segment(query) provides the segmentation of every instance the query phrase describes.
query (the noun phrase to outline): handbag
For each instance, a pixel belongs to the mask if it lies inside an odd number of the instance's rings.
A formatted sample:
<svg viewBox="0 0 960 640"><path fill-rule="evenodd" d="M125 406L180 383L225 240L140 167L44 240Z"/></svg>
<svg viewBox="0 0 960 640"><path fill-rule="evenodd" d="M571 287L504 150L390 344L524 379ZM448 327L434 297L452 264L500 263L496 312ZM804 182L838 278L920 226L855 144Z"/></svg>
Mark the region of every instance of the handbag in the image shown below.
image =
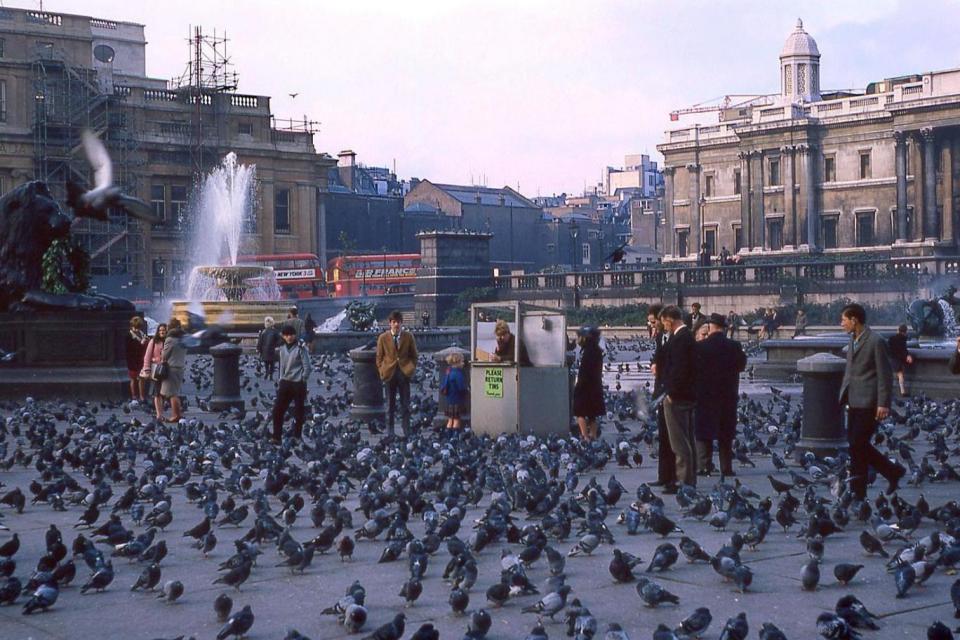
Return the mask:
<svg viewBox="0 0 960 640"><path fill-rule="evenodd" d="M161 382L168 378L169 374L169 365L165 362L153 364L152 379L155 381Z"/></svg>

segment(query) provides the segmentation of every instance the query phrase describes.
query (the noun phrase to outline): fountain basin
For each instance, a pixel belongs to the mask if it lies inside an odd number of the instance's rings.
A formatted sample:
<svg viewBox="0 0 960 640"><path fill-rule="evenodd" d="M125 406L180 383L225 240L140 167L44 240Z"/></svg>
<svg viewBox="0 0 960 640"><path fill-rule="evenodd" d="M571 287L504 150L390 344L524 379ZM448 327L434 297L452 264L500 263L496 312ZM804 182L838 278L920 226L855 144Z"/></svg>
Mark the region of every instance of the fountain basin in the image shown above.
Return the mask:
<svg viewBox="0 0 960 640"><path fill-rule="evenodd" d="M230 335L255 334L264 328L264 317L272 316L279 326L286 318L291 304L287 301L277 301L203 301L199 302L183 301L173 301L172 316L178 319L186 326L190 326L190 315L203 315L207 324L220 326Z"/></svg>

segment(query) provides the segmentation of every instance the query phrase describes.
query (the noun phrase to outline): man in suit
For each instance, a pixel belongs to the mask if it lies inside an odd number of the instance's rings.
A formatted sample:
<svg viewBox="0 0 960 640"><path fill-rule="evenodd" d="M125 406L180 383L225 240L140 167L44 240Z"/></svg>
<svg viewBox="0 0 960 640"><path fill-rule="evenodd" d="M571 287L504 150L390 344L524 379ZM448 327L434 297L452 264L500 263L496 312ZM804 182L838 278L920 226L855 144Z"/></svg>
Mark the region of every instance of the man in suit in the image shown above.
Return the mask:
<svg viewBox="0 0 960 640"><path fill-rule="evenodd" d="M699 302L694 302L691 306L691 313L684 318L684 322L687 326L689 328L695 332L699 325L705 321L705 317L701 310L701 306Z"/></svg>
<svg viewBox="0 0 960 640"><path fill-rule="evenodd" d="M385 386L388 399L387 427L390 434L395 433L395 419L397 394L399 396L403 435L409 435L410 425L410 381L415 372L417 361L417 349L414 337L410 332L402 329L402 313L394 310L388 317L390 328L379 336L377 343L376 364L381 379Z"/></svg>
<svg viewBox="0 0 960 640"><path fill-rule="evenodd" d="M669 338L664 348L662 374L665 396L663 407L670 444L675 454L677 481L696 487L696 455L694 441L694 409L695 405L694 350L695 343L692 331L683 321L682 313L678 307L671 305L661 310L660 319ZM676 493L676 488L672 487L664 493Z"/></svg>
<svg viewBox="0 0 960 640"><path fill-rule="evenodd" d="M670 445L662 403L656 409L658 432L658 471L657 480L652 486L667 487L672 487L676 485L675 455ZM664 355L664 347L668 337L659 319L659 315L663 308L661 304L652 304L648 310L647 320L651 336L655 344L655 350L650 362L654 380L652 398L658 398L663 392L662 366Z"/></svg>
<svg viewBox="0 0 960 640"><path fill-rule="evenodd" d="M739 386L739 376L746 368L747 359L739 343L725 336L726 320L721 314L711 313L707 321L710 330L707 338L695 344L696 395L695 432L698 475L709 475L713 470L713 440L718 443L721 476L734 476L733 466L732 443L736 433Z"/></svg>
<svg viewBox="0 0 960 640"><path fill-rule="evenodd" d="M872 466L888 480L887 495L893 494L906 471L903 467L891 461L874 447L871 442L879 421L885 419L889 414L892 391L892 372L886 340L866 326L866 311L858 304L849 304L841 311L841 328L851 335L847 351L846 366L840 392L840 403L847 406L847 434L850 451L851 492L859 499L865 499L868 467Z"/></svg>

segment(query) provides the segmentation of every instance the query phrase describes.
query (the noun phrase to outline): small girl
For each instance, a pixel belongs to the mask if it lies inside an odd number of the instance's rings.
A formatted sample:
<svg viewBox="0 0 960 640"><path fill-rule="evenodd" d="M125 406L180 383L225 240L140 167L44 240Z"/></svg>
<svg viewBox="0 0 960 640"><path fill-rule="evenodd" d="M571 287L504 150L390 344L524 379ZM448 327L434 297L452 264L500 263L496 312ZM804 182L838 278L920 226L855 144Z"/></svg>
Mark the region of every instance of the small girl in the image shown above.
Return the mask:
<svg viewBox="0 0 960 640"><path fill-rule="evenodd" d="M446 397L447 403L445 414L447 418L446 429L459 429L461 425L461 412L466 399L467 388L463 370L464 358L461 353L452 353L446 357L446 362L450 367L445 374L440 387L440 393Z"/></svg>

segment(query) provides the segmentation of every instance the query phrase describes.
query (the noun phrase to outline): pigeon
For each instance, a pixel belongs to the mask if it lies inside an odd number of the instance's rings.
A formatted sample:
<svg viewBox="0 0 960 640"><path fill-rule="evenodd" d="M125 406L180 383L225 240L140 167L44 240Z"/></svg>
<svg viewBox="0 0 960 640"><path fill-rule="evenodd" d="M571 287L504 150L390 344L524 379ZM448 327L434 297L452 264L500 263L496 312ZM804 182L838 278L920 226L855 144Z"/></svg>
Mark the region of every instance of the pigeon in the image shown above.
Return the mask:
<svg viewBox="0 0 960 640"><path fill-rule="evenodd" d="M842 563L835 565L833 571L835 577L840 585L846 585L853 580L857 573L865 566L861 564L855 564Z"/></svg>
<svg viewBox="0 0 960 640"><path fill-rule="evenodd" d="M696 637L700 637L707 629L712 621L712 615L709 609L705 607L699 607L679 624L675 631L677 635Z"/></svg>
<svg viewBox="0 0 960 640"><path fill-rule="evenodd" d="M395 615L393 620L379 627L371 634L364 639L366 640L399 640L403 635L405 627L405 614L401 612Z"/></svg>
<svg viewBox="0 0 960 640"><path fill-rule="evenodd" d="M462 615L466 610L469 605L469 594L462 589L458 588L452 589L448 599L452 612L456 615Z"/></svg>
<svg viewBox="0 0 960 640"><path fill-rule="evenodd" d="M819 561L815 558L811 558L803 567L801 571L801 578L802 588L807 591L816 591L820 578Z"/></svg>
<svg viewBox="0 0 960 640"><path fill-rule="evenodd" d="M759 632L759 640L787 640L787 636L775 624L768 622L764 622Z"/></svg>
<svg viewBox="0 0 960 640"><path fill-rule="evenodd" d="M241 638L251 629L254 623L255 617L250 606L246 604L241 610L231 615L227 621L221 628L216 636L217 640L224 640L230 636Z"/></svg>
<svg viewBox="0 0 960 640"><path fill-rule="evenodd" d="M348 535L344 535L340 540L337 547L341 561L352 560L353 553L355 546L354 540Z"/></svg>
<svg viewBox="0 0 960 640"><path fill-rule="evenodd" d="M85 594L92 589L95 592L102 592L113 581L114 575L114 571L109 559L103 566L99 568L81 588L80 593Z"/></svg>
<svg viewBox="0 0 960 640"><path fill-rule="evenodd" d="M737 616L729 618L721 631L720 640L746 640L749 633L749 626L745 612L740 612Z"/></svg>
<svg viewBox="0 0 960 640"><path fill-rule="evenodd" d="M131 588L131 591L136 591L140 589L149 590L153 590L158 583L161 577L161 568L155 563L154 563L145 568L135 583Z"/></svg>
<svg viewBox="0 0 960 640"><path fill-rule="evenodd" d="M864 550L869 554L878 554L885 558L889 558L889 553L884 549L881 542L867 531L863 531L860 535L860 543Z"/></svg>
<svg viewBox="0 0 960 640"><path fill-rule="evenodd" d="M936 621L930 625L927 630L927 640L954 640L954 636L950 629L945 624L940 621Z"/></svg>
<svg viewBox="0 0 960 640"><path fill-rule="evenodd" d="M25 604L22 611L23 615L28 615L39 609L45 611L56 603L59 595L59 589L56 583L51 580L38 586L30 598Z"/></svg>
<svg viewBox="0 0 960 640"><path fill-rule="evenodd" d="M625 554L619 549L613 549L613 557L609 565L609 574L613 577L614 581L619 583L632 582L635 578L632 572L633 567L635 563L630 562L625 558Z"/></svg>
<svg viewBox="0 0 960 640"><path fill-rule="evenodd" d="M423 588L422 583L417 578L411 578L404 583L398 595L404 598L407 606L412 606L421 595Z"/></svg>
<svg viewBox="0 0 960 640"><path fill-rule="evenodd" d="M657 547L651 560L646 570L647 573L657 570L661 572L671 567L677 561L679 554L676 547L670 543L664 543Z"/></svg>
<svg viewBox="0 0 960 640"><path fill-rule="evenodd" d="M212 584L223 584L235 587L236 591L240 591L240 586L249 578L251 570L252 564L251 560L245 559L240 565L232 569L225 574L215 580Z"/></svg>
<svg viewBox="0 0 960 640"><path fill-rule="evenodd" d="M472 614L468 625L468 636L474 640L482 640L489 631L492 624L492 619L489 613L484 609L479 609Z"/></svg>
<svg viewBox="0 0 960 640"><path fill-rule="evenodd" d="M439 632L432 623L424 623L411 635L409 640L439 640L440 636Z"/></svg>
<svg viewBox="0 0 960 640"><path fill-rule="evenodd" d="M851 626L855 628L862 629L876 630L880 628L876 616L869 611L856 596L847 594L838 599L835 608L836 614L841 617Z"/></svg>
<svg viewBox="0 0 960 640"><path fill-rule="evenodd" d="M909 564L904 564L896 569L894 574L896 589L896 598L904 598L909 590L917 580L917 575L913 566Z"/></svg>
<svg viewBox="0 0 960 640"><path fill-rule="evenodd" d="M342 615L342 623L345 629L350 633L357 633L362 629L366 622L368 615L366 608L362 605L358 603L352 603L347 605Z"/></svg>
<svg viewBox="0 0 960 640"><path fill-rule="evenodd" d="M522 613L535 613L539 615L546 616L553 620L555 615L562 610L566 605L566 599L572 588L568 585L562 585L558 591L549 593L542 597L539 601L532 605L523 608Z"/></svg>
<svg viewBox="0 0 960 640"><path fill-rule="evenodd" d="M863 637L841 617L835 614L824 612L819 615L816 622L816 627L819 634L824 638L831 640L855 640Z"/></svg>
<svg viewBox="0 0 960 640"><path fill-rule="evenodd" d="M164 599L169 603L173 603L182 596L184 589L183 583L178 580L172 580L165 583L157 599Z"/></svg>
<svg viewBox="0 0 960 640"><path fill-rule="evenodd" d="M665 589L660 585L655 582L644 577L640 577L638 581L636 588L638 594L646 605L652 608L664 603L679 604L679 598Z"/></svg>
<svg viewBox="0 0 960 640"><path fill-rule="evenodd" d="M217 620L220 622L226 622L232 608L233 602L229 595L221 592L214 601L214 610L217 616Z"/></svg>
<svg viewBox="0 0 960 640"><path fill-rule="evenodd" d="M82 146L87 160L94 172L94 188L86 192L75 181L67 180L67 202L77 216L88 217L107 222L109 210L113 208L123 209L132 216L152 224L159 222L151 207L143 201L123 193L120 187L113 184L112 162L102 141L91 130L84 130L81 135Z"/></svg>

